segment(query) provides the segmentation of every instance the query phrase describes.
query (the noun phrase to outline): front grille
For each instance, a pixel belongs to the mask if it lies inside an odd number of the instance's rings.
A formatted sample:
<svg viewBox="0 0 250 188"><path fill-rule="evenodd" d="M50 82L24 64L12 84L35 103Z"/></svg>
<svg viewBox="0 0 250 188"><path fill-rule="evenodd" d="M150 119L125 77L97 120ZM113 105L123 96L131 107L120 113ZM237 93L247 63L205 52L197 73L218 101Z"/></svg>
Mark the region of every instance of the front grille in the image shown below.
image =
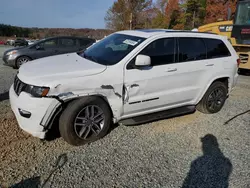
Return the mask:
<svg viewBox="0 0 250 188"><path fill-rule="evenodd" d="M240 59L242 64L244 64L248 62L249 56L248 54L239 54Z"/></svg>
<svg viewBox="0 0 250 188"><path fill-rule="evenodd" d="M28 85L24 83L16 76L14 80L14 89L15 93L19 96L22 91L25 91Z"/></svg>

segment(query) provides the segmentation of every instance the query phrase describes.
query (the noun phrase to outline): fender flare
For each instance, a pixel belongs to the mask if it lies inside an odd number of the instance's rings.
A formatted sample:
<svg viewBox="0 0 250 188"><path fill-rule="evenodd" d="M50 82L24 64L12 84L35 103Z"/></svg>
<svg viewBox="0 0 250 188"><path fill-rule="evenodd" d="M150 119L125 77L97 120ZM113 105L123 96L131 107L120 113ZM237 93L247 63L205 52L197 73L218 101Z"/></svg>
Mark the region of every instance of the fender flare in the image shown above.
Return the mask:
<svg viewBox="0 0 250 188"><path fill-rule="evenodd" d="M202 99L205 94L210 86L216 81L220 79L224 79L227 78L228 79L228 83L230 83L230 79L231 79L229 75L224 75L222 76L218 76L213 78L215 79L212 79L202 91L202 92L199 96L198 101L197 99L198 103L197 101L198 104ZM229 89L228 87L229 91L230 89L230 84L228 84Z"/></svg>

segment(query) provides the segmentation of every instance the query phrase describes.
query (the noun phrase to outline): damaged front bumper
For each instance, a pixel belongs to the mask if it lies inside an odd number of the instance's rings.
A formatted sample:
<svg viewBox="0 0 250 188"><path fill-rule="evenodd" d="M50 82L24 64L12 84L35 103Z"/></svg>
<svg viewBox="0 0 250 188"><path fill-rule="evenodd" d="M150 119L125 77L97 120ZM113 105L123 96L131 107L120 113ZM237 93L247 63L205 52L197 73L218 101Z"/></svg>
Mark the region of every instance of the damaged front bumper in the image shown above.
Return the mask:
<svg viewBox="0 0 250 188"><path fill-rule="evenodd" d="M53 118L53 116L61 105L61 102L54 98L35 98L30 96L30 94L23 92L21 92L19 96L17 96L12 85L10 89L9 93L11 108L15 115L18 123L21 129L30 134L41 139L44 139L49 126L49 124Z"/></svg>

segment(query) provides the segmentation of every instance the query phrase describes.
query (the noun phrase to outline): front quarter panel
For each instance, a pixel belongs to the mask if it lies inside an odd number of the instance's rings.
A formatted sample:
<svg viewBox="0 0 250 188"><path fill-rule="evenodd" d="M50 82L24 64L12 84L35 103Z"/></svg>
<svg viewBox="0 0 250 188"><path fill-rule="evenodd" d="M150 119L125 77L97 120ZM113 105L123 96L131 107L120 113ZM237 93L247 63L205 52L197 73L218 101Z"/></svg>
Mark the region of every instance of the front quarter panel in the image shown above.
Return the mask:
<svg viewBox="0 0 250 188"><path fill-rule="evenodd" d="M61 100L65 102L82 97L89 96L100 96L105 99L108 103L113 113L114 118L117 120L119 119L123 112L123 98L122 100L123 92L123 75L122 70L115 69L115 66L111 66L101 73L100 74L83 77L68 79L63 79L57 82L57 84L53 84L49 93L48 96L57 97Z"/></svg>

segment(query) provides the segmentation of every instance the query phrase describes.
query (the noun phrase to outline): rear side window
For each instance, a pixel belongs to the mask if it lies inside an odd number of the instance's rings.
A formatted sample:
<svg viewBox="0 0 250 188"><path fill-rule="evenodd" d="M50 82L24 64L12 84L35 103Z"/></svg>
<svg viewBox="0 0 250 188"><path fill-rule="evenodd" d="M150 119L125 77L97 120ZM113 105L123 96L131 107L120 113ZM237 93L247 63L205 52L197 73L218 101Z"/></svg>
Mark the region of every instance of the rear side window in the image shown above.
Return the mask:
<svg viewBox="0 0 250 188"><path fill-rule="evenodd" d="M223 41L216 39L204 39L205 42L207 47L207 57L208 59L224 57L231 56L231 55L227 47L224 43Z"/></svg>
<svg viewBox="0 0 250 188"><path fill-rule="evenodd" d="M179 62L185 62L190 61L201 60L206 59L206 48L205 44L203 40L199 38L179 38Z"/></svg>

